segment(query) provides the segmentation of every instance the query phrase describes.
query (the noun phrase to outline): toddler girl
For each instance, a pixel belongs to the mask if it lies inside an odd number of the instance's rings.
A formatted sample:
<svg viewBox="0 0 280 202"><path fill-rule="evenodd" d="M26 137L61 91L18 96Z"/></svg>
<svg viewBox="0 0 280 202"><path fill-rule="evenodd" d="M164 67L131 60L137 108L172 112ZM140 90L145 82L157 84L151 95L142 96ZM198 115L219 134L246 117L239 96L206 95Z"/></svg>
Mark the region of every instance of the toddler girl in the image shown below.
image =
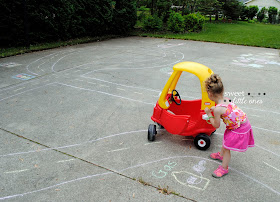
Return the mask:
<svg viewBox="0 0 280 202"><path fill-rule="evenodd" d="M252 129L249 121L245 113L233 103L223 97L224 89L223 84L218 74L213 74L205 81L205 85L209 98L216 103L216 107L208 108L205 109L205 113L207 114L212 125L216 128L220 128L220 117L226 125L226 129L224 133L223 144L221 152L213 153L209 157L216 160L222 161L222 165L217 168L212 175L218 178L228 174L228 165L230 161L231 157L230 150L244 152L250 147L254 147L254 139ZM215 115L213 117L211 112Z"/></svg>

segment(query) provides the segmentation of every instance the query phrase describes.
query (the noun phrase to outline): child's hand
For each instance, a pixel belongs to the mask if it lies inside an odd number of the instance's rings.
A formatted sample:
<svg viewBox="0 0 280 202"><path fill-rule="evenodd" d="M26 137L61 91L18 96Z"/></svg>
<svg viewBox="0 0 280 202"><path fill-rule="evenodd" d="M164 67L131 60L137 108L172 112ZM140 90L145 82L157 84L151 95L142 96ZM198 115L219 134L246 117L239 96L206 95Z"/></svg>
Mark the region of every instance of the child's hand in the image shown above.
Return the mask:
<svg viewBox="0 0 280 202"><path fill-rule="evenodd" d="M215 107L216 106L213 106L210 108L211 112L214 111Z"/></svg>
<svg viewBox="0 0 280 202"><path fill-rule="evenodd" d="M211 114L211 111L207 106L205 109L205 113L208 115L210 112ZM211 107L211 109L212 109L212 108Z"/></svg>

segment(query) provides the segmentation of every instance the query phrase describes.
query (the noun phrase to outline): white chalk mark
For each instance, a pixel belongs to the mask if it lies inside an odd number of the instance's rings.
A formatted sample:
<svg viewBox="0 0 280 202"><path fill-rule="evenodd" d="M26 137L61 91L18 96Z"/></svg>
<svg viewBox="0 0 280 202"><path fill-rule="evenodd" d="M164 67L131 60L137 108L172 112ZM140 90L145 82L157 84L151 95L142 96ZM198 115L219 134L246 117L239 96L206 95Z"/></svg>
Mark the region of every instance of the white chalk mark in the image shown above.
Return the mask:
<svg viewBox="0 0 280 202"><path fill-rule="evenodd" d="M128 148L123 148L119 149L108 151L106 152L113 152L125 150L130 149Z"/></svg>
<svg viewBox="0 0 280 202"><path fill-rule="evenodd" d="M158 160L145 163L133 166L120 170L119 172L122 172L129 169L133 169L139 167L140 167L154 163L166 160L181 158L192 158L201 159L206 161L210 161L217 164L221 164L219 162L210 159L197 156L175 156L173 157L169 157ZM265 184L241 172L236 170L236 169L230 167L228 168L240 174L241 175L245 176L245 177L250 179L255 182L265 187L271 191L279 195L280 195L280 192L277 191Z"/></svg>
<svg viewBox="0 0 280 202"><path fill-rule="evenodd" d="M147 145L158 144L163 143L161 141L159 142L155 142L143 144L146 146Z"/></svg>
<svg viewBox="0 0 280 202"><path fill-rule="evenodd" d="M243 107L242 105L242 109L245 108L243 109L248 109L258 111L266 112L270 113L279 114L280 116L280 112L271 111L267 110L256 109L247 107Z"/></svg>
<svg viewBox="0 0 280 202"><path fill-rule="evenodd" d="M54 150L68 148L79 146L86 144L95 142L106 139L118 136L134 133L146 132L147 131L146 129L144 130L132 131L124 132L116 134L111 135L104 137L89 141L84 142L77 144L72 145L68 145L57 147L42 149L38 151L39 150L33 150L25 152L23 152L13 153L0 155L0 157L12 156L19 155L34 153L45 151L49 151Z"/></svg>
<svg viewBox="0 0 280 202"><path fill-rule="evenodd" d="M254 126L251 127L253 128L257 128L255 129L263 130L271 132L278 133L280 134L280 131L276 131L267 129Z"/></svg>
<svg viewBox="0 0 280 202"><path fill-rule="evenodd" d="M4 173L9 174L18 173L28 171L30 169L24 169L22 170L10 171Z"/></svg>
<svg viewBox="0 0 280 202"><path fill-rule="evenodd" d="M36 79L31 79L33 80L28 80L16 85L13 85L13 86L2 89L0 89L0 93L2 91L10 90L8 89L19 87L17 86L25 85L29 83L35 82L39 81Z"/></svg>
<svg viewBox="0 0 280 202"><path fill-rule="evenodd" d="M1 197L0 200L10 199L12 198L21 197L26 195L35 193L43 191L54 188L55 187L61 186L66 184L79 181L92 178L94 177L101 176L109 174L112 174L112 172L105 172L107 173L103 173L92 175L87 176L71 180L67 181L57 184L47 187L37 190L35 190L33 191L20 194L12 195L4 197Z"/></svg>
<svg viewBox="0 0 280 202"><path fill-rule="evenodd" d="M255 145L255 146L260 148L266 151L279 157L280 157L280 155L267 149L256 144Z"/></svg>
<svg viewBox="0 0 280 202"><path fill-rule="evenodd" d="M110 88L110 87L106 85L101 84L98 86L102 87L105 87Z"/></svg>
<svg viewBox="0 0 280 202"><path fill-rule="evenodd" d="M120 88L116 88L119 90L125 91L127 90Z"/></svg>
<svg viewBox="0 0 280 202"><path fill-rule="evenodd" d="M88 82L86 83L89 83L95 85L97 84L95 83L86 81Z"/></svg>
<svg viewBox="0 0 280 202"><path fill-rule="evenodd" d="M43 191L56 187L70 183L79 181L92 178L97 176L101 176L109 174L111 174L114 172L105 172L107 173L103 173L87 176L83 177L67 181L47 187L37 190L20 194L13 195L2 197L1 196L0 200L2 200L19 197L22 196L39 192ZM119 173L127 170L136 168L151 164L162 161L167 160L181 158L195 158L213 162L219 164L217 161L206 158L195 156L175 156L173 157L169 157L141 164L140 164L123 169L118 171ZM280 192L277 191L265 184L245 174L230 167L228 168L240 174L265 187L271 191L278 195L280 195Z"/></svg>
<svg viewBox="0 0 280 202"><path fill-rule="evenodd" d="M26 67L27 71L28 71L33 74L35 75L39 75L35 73L30 71L29 69L30 65L34 63L39 61L40 60L55 54L57 53L52 53L54 54L50 54L46 56L40 58L32 62L28 65Z"/></svg>
<svg viewBox="0 0 280 202"><path fill-rule="evenodd" d="M108 93L101 91L89 89L78 87L62 83L56 83L58 84L74 88L87 91L100 93L103 94L115 97L118 97L119 98L128 100L138 102L145 104L154 105L154 103L149 103L142 101L129 98L113 94Z"/></svg>
<svg viewBox="0 0 280 202"><path fill-rule="evenodd" d="M54 69L55 65L61 60L66 57L72 54L74 54L74 52L70 52L72 53L67 54L64 56L60 58L53 64L51 68L53 73L54 71L55 73Z"/></svg>
<svg viewBox="0 0 280 202"><path fill-rule="evenodd" d="M190 186L188 187L194 188L200 190L205 190L208 186L210 182L210 180L201 176L203 175L200 173L199 172L200 176L194 174L186 171L175 172L175 171L170 174L176 179L176 181L185 186ZM178 179L177 176L178 174L182 175L183 172L185 176L189 176L188 177L186 180L186 182L184 182ZM200 187L198 186L202 181L206 181L204 185L205 186ZM198 181L199 180L201 181Z"/></svg>
<svg viewBox="0 0 280 202"><path fill-rule="evenodd" d="M25 88L26 87L24 87L20 88L13 91L16 92Z"/></svg>
<svg viewBox="0 0 280 202"><path fill-rule="evenodd" d="M75 160L76 159L68 159L70 160L65 160L57 161L57 163L60 163L67 162Z"/></svg>
<svg viewBox="0 0 280 202"><path fill-rule="evenodd" d="M81 77L87 78L90 79L99 81L112 84L115 85L126 87L131 88L133 88L147 90L156 92L160 92L157 90L149 89L141 87L134 86L130 86L122 84L112 82L100 79L99 79L92 77L86 77L82 75Z"/></svg>
<svg viewBox="0 0 280 202"><path fill-rule="evenodd" d="M84 81L79 79L75 79L75 80L84 82Z"/></svg>
<svg viewBox="0 0 280 202"><path fill-rule="evenodd" d="M56 84L56 82L48 84L47 84L39 87L27 90L17 94L4 98L0 100L0 102L7 99L14 97L18 95L20 95L30 91L38 89L43 87L47 87L45 86Z"/></svg>
<svg viewBox="0 0 280 202"><path fill-rule="evenodd" d="M133 93L142 95L144 94L139 92L135 92Z"/></svg>
<svg viewBox="0 0 280 202"><path fill-rule="evenodd" d="M271 167L280 172L280 169L278 169L271 165L265 162L262 163L264 163L270 167Z"/></svg>
<svg viewBox="0 0 280 202"><path fill-rule="evenodd" d="M252 116L256 117L260 117L262 116L254 115L249 115Z"/></svg>

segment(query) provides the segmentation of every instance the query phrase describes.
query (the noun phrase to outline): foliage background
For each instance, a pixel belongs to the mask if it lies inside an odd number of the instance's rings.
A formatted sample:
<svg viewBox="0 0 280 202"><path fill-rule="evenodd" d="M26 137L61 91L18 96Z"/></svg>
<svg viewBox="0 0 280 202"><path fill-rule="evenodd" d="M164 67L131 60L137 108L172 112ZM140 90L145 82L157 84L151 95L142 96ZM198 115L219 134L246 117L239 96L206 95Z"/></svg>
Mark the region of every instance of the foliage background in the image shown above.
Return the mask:
<svg viewBox="0 0 280 202"><path fill-rule="evenodd" d="M47 1L29 0L0 0L0 42L1 46L7 47L25 45L37 43L72 39L70 38L90 36L92 37L112 34L124 34L134 27L137 19L136 8L136 0L58 0Z"/></svg>

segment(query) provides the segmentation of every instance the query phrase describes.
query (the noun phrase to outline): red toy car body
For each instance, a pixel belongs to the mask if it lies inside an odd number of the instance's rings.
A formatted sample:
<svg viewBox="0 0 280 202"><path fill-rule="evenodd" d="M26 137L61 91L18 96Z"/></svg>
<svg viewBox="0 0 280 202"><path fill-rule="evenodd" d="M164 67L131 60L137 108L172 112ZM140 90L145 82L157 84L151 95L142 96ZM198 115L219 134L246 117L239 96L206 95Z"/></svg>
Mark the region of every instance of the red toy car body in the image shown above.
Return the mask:
<svg viewBox="0 0 280 202"><path fill-rule="evenodd" d="M196 147L201 150L205 150L209 147L211 142L209 137L216 129L212 125L207 123L203 118L204 112L205 107L215 106L215 103L208 98L208 94L204 88L203 81L207 78L213 73L212 70L205 66L197 63L189 62L185 62L175 65L173 68L174 71L162 92L161 96L156 104L154 108L153 114L151 118L154 122L163 127L171 134L186 136L190 136L194 137L194 142ZM194 100L181 100L179 93L175 89L177 82L181 75L182 71L190 72L198 76L201 82L202 94L203 94L202 99ZM157 133L156 129L156 125L150 123L148 130L148 139L153 142Z"/></svg>

